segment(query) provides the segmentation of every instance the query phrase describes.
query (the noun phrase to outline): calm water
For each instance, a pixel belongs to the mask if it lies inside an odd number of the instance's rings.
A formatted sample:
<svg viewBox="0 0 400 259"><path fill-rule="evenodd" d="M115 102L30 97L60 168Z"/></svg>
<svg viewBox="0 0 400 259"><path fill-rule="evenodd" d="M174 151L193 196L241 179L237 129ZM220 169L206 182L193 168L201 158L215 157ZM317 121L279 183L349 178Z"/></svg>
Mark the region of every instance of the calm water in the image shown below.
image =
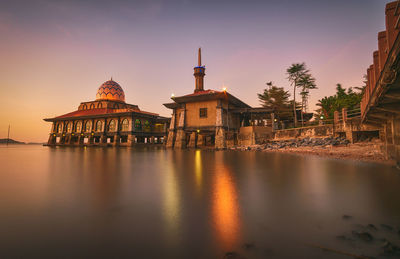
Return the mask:
<svg viewBox="0 0 400 259"><path fill-rule="evenodd" d="M181 151L166 150L162 148L51 148L39 146L0 146L0 258L45 258L107 257L132 258L224 258L227 252L234 252L235 258L350 258L334 252L325 251L314 246L321 246L351 253L378 256L381 244L379 238L385 238L399 245L400 237L396 232L380 227L382 223L396 227L400 226L400 173L388 166L318 158L256 152L214 151L197 150ZM351 234L351 230L363 230L371 222L378 229L369 231L376 239L372 242L359 241ZM353 240L340 240L339 235L349 236ZM342 219L343 214L352 215L352 219Z"/></svg>

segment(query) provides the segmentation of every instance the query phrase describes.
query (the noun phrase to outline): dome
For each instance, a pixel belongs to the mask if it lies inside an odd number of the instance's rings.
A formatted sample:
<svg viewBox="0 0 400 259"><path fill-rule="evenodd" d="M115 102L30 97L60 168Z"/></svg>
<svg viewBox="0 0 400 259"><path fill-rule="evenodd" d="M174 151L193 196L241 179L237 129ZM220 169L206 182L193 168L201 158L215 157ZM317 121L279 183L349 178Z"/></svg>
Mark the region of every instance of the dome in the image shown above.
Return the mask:
<svg viewBox="0 0 400 259"><path fill-rule="evenodd" d="M120 85L111 79L111 80L104 82L98 89L96 96L96 100L109 100L125 102L125 97L124 92Z"/></svg>

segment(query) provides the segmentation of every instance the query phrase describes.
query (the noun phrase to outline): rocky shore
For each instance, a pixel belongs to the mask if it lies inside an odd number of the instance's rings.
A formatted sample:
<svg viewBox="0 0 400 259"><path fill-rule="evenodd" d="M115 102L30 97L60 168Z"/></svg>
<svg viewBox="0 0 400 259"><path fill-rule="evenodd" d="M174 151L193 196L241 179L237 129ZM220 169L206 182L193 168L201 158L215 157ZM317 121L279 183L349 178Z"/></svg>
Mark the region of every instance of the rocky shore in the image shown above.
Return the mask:
<svg viewBox="0 0 400 259"><path fill-rule="evenodd" d="M363 142L352 144L346 139L339 137L335 138L331 137L325 138L310 138L296 139L272 140L264 144L247 146L241 146L233 148L231 150L272 152L293 153L301 155L311 155L334 158L337 159L345 159L361 161L374 162L394 165L395 163L393 160L387 159L381 151L381 146L382 144L379 140L375 139Z"/></svg>

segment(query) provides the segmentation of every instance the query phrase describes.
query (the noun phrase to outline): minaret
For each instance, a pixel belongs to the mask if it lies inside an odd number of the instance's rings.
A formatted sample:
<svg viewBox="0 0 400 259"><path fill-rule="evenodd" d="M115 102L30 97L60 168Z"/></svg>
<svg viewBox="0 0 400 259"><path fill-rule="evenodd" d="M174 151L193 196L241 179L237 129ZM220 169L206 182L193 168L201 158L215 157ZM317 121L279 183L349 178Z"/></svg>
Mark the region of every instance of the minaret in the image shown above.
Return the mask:
<svg viewBox="0 0 400 259"><path fill-rule="evenodd" d="M198 66L194 67L195 84L195 88L194 92L204 91L204 84L205 68L201 63L201 48L199 48L198 53Z"/></svg>

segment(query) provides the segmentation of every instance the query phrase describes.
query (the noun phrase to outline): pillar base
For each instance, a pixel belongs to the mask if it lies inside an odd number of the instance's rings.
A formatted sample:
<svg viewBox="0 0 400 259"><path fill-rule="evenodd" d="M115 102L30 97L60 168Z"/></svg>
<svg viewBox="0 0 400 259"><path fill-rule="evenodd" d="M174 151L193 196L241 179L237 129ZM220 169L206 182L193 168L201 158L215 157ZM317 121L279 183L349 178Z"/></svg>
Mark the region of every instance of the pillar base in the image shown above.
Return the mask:
<svg viewBox="0 0 400 259"><path fill-rule="evenodd" d="M218 149L226 149L226 138L225 129L221 127L217 127L216 129L215 140L215 148Z"/></svg>
<svg viewBox="0 0 400 259"><path fill-rule="evenodd" d="M166 147L168 148L172 148L174 146L175 138L175 132L172 130L171 129L168 133L168 135L166 143Z"/></svg>
<svg viewBox="0 0 400 259"><path fill-rule="evenodd" d="M188 145L189 148L196 148L196 141L197 135L196 137L196 132L192 132L190 135L190 139Z"/></svg>
<svg viewBox="0 0 400 259"><path fill-rule="evenodd" d="M175 148L181 149L186 148L186 134L184 130L183 129L179 129L178 131L177 129L175 144Z"/></svg>

